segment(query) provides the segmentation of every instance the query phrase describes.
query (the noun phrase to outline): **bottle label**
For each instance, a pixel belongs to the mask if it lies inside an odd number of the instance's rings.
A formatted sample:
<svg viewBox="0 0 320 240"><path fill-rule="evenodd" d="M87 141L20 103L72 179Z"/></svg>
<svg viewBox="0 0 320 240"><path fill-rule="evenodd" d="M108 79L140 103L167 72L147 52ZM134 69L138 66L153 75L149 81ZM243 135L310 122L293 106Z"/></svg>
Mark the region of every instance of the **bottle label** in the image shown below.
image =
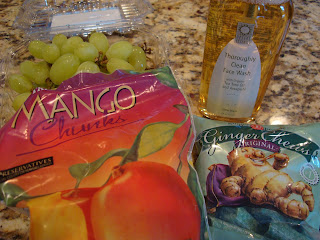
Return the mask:
<svg viewBox="0 0 320 240"><path fill-rule="evenodd" d="M254 25L240 22L239 21L237 31L236 38L230 41L223 50L219 56L213 71L209 87L207 108L209 112L212 112L218 116L236 118L246 118L251 116L256 100L260 84L261 72L261 66L260 55L257 46L252 40Z"/></svg>

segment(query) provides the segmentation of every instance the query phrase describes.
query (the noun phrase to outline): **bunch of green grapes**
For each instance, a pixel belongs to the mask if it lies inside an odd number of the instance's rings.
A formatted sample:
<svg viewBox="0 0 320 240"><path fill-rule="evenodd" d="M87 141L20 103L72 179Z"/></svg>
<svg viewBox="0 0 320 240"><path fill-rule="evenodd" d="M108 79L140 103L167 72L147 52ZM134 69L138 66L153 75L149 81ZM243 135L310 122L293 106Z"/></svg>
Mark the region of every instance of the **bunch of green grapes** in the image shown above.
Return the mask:
<svg viewBox="0 0 320 240"><path fill-rule="evenodd" d="M89 37L87 42L78 36L73 36L69 38L62 34L58 34L54 36L51 43L46 43L42 41L38 40L31 41L28 46L28 50L33 57L37 59L37 61L26 60L20 64L20 74L12 74L8 79L9 87L20 94L13 100L13 109L18 110L31 93L35 87L40 87L50 89L56 88L64 81L81 72L98 73L96 72L112 73L116 70L120 69L125 70L132 70L140 72L145 71L147 63L145 51L141 47L134 45L127 41L122 40L114 43L109 46L108 38L102 33L98 32L94 32Z"/></svg>

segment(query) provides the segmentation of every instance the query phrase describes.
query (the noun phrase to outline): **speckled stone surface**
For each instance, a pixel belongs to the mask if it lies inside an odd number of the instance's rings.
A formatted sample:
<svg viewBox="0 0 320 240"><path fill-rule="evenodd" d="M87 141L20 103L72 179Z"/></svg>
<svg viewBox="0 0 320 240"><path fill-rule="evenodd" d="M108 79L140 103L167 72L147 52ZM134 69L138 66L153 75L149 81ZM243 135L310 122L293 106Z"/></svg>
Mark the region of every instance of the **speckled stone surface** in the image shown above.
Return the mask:
<svg viewBox="0 0 320 240"><path fill-rule="evenodd" d="M320 0L294 0L295 11L292 23L271 81L256 120L260 124L298 124L320 122L320 4ZM170 63L178 79L183 83L182 87L190 102L194 115L200 115L197 109L198 93L202 67L202 61L206 27L206 20L208 12L209 0L150 0L154 8L154 12L148 15L144 21L153 33L161 34L168 43ZM11 28L23 0L0 0L0 50L2 54L1 59L8 48L16 46L23 38L23 33L19 30ZM3 232L3 225L9 220L20 217L14 212L10 215L11 210L1 207L0 214L4 211L7 218L0 218L0 239L24 239L28 225L28 221L24 221L24 226L20 232L18 231L15 238Z"/></svg>

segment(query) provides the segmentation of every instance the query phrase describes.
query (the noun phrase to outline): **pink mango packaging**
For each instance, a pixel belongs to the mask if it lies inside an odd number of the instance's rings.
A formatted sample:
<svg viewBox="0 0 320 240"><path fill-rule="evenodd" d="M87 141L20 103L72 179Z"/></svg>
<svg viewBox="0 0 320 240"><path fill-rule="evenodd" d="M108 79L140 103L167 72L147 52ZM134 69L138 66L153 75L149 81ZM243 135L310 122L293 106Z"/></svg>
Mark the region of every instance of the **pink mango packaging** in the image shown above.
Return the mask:
<svg viewBox="0 0 320 240"><path fill-rule="evenodd" d="M26 102L0 130L0 152L1 156L0 171L0 197L8 206L30 208L30 239L85 239L144 239L163 240L208 239L206 212L198 178L190 159L190 149L194 139L193 125L187 101L179 88L170 68L165 67L143 73L118 71L110 75L99 73L81 73L64 82L55 90L46 90L36 89Z"/></svg>

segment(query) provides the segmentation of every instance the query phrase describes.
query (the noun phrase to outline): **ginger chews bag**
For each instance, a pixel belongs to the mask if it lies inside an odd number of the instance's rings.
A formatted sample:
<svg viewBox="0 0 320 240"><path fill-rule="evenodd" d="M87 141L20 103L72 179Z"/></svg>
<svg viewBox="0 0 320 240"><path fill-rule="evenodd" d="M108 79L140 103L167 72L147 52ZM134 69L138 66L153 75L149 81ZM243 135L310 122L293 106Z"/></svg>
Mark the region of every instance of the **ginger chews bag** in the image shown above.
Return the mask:
<svg viewBox="0 0 320 240"><path fill-rule="evenodd" d="M27 207L30 212L30 240L57 240L70 239L83 240L138 239L167 240L206 239L205 209L196 173L188 159L191 145L194 139L193 129L187 103L179 89L170 68L167 67L144 73L117 71L111 75L82 73L64 82L55 90L41 90L33 93L0 132L0 153L1 157L0 174L1 197L8 206Z"/></svg>
<svg viewBox="0 0 320 240"><path fill-rule="evenodd" d="M320 225L320 190L319 185L320 163L319 159L320 131L320 124L313 124L297 126L266 126L229 123L194 117L197 135L193 151L194 165L198 173L200 182L205 198L209 221L209 226L213 239L259 239L290 240L294 239L305 240L320 239L319 229Z"/></svg>

